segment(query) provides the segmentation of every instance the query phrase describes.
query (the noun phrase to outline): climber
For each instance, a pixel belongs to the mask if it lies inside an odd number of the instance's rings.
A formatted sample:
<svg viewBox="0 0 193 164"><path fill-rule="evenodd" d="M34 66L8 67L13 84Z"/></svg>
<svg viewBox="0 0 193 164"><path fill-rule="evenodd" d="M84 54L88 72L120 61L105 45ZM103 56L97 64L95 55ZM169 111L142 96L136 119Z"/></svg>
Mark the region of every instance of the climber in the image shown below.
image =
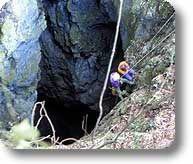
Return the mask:
<svg viewBox="0 0 193 164"><path fill-rule="evenodd" d="M130 69L129 65L126 61L122 61L122 63L121 61L118 67L118 71L122 76L121 81L125 83L131 84L135 83L133 82L134 70L132 68Z"/></svg>
<svg viewBox="0 0 193 164"><path fill-rule="evenodd" d="M118 96L121 98L119 99L123 99L122 94L120 88L121 81L120 83L121 78L119 73L115 72L113 72L113 74L112 72L110 76L110 80L112 87L112 95L114 95L114 96L118 94Z"/></svg>

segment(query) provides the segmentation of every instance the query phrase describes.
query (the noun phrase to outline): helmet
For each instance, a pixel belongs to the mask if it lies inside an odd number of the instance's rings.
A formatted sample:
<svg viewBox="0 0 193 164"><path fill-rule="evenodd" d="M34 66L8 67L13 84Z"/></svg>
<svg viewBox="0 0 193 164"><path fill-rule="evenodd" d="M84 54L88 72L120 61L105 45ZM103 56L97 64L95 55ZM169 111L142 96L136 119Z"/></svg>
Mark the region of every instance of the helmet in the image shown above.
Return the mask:
<svg viewBox="0 0 193 164"><path fill-rule="evenodd" d="M126 65L121 65L120 68L122 70L127 70L128 68L128 66Z"/></svg>
<svg viewBox="0 0 193 164"><path fill-rule="evenodd" d="M122 74L128 73L129 69L129 66L127 62L126 61L122 61L122 63L121 61L118 67L118 72Z"/></svg>
<svg viewBox="0 0 193 164"><path fill-rule="evenodd" d="M119 81L120 77L119 73L115 72L111 73L110 77L111 81Z"/></svg>

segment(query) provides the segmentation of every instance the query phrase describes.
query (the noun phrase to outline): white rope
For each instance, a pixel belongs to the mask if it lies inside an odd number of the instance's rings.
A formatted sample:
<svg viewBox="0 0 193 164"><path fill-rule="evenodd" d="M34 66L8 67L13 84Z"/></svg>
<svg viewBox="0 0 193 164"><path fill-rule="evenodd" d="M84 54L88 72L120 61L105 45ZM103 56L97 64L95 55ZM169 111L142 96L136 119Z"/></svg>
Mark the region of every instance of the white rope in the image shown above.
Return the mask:
<svg viewBox="0 0 193 164"><path fill-rule="evenodd" d="M108 83L109 75L111 70L112 64L113 59L115 54L116 48L119 32L121 18L122 12L123 0L120 0L120 4L119 9L118 19L117 23L115 36L114 41L112 52L111 54L109 63L108 68L105 79L102 91L100 97L99 103L99 107L100 111L99 116L97 120L95 128L94 128L92 141L94 142L94 138L96 130L98 127L98 125L102 117L103 113L103 109L102 104L105 91Z"/></svg>

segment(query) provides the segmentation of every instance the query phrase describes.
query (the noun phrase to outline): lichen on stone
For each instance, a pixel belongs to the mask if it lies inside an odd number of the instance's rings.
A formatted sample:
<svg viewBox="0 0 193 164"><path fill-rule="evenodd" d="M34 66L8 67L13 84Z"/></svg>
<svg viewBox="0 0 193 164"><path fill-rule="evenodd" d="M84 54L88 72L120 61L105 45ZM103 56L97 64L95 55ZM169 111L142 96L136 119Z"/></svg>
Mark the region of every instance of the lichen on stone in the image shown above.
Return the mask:
<svg viewBox="0 0 193 164"><path fill-rule="evenodd" d="M14 116L14 120L16 118L16 114L21 119L26 117L30 117L29 113L31 111L36 98L37 97L36 92L38 77L40 57L40 48L38 40L41 33L45 28L46 26L43 13L39 13L38 5L36 0L14 0L4 3L0 11L1 20L0 25L1 36L0 39L0 86L2 94L0 97L0 113L4 113L5 115L0 115L0 119L6 124L12 119L3 120L7 118L2 116L9 115ZM31 86L28 88L26 87Z"/></svg>

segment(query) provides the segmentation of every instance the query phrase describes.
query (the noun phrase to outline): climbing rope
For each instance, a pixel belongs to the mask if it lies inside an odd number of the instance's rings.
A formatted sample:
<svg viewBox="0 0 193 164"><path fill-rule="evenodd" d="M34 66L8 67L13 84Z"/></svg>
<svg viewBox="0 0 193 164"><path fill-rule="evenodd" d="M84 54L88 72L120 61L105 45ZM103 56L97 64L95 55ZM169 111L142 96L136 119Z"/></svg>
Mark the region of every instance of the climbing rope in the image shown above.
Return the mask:
<svg viewBox="0 0 193 164"><path fill-rule="evenodd" d="M102 104L105 91L106 90L109 78L110 70L111 72L112 62L115 54L116 48L118 37L120 25L121 18L122 12L123 0L120 0L120 4L119 9L118 19L117 23L115 36L114 41L113 47L109 63L108 68L105 79L102 91L100 97L99 103L99 107L100 111L99 116L97 120L96 125L93 131L92 141L94 144L94 138L96 130L98 127L98 125L102 117L103 113L103 109Z"/></svg>

